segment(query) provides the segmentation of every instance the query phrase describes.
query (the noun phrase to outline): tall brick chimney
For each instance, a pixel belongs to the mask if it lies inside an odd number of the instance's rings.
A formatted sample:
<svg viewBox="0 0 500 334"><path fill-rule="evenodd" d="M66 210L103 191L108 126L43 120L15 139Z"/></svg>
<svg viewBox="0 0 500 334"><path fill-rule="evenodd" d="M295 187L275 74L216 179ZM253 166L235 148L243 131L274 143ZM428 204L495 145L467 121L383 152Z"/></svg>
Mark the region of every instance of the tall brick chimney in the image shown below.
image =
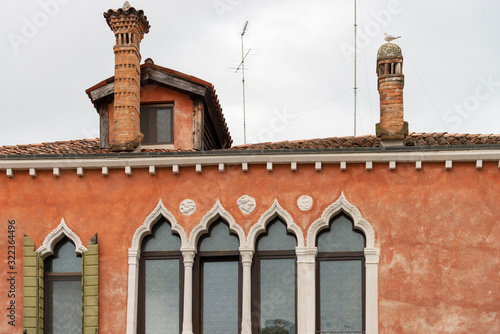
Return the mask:
<svg viewBox="0 0 500 334"><path fill-rule="evenodd" d="M108 24L115 35L116 43L114 47L115 59L114 116L112 127L112 135L110 144L112 151L131 151L138 147L142 141L143 135L140 131L140 63L141 59L140 48L140 43L145 34L149 32L150 25L142 10L137 10L130 6L127 0L122 8L115 10L111 9L103 14Z"/></svg>
<svg viewBox="0 0 500 334"><path fill-rule="evenodd" d="M391 43L386 43L379 48L377 58L378 89L380 96L380 123L376 123L376 135L381 138L383 144L388 145L402 145L405 137L408 133L408 123L404 121L403 92L404 85L403 64L403 59L401 50L398 45Z"/></svg>

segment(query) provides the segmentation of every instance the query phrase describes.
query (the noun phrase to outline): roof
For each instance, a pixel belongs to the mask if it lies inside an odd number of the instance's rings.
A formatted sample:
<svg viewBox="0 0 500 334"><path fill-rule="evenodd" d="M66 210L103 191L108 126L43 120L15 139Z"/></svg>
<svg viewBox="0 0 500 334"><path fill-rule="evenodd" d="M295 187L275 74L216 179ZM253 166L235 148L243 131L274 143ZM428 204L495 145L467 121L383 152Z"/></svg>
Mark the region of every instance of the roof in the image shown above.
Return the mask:
<svg viewBox="0 0 500 334"><path fill-rule="evenodd" d="M221 142L222 147L230 147L232 143L232 139L217 95L213 84L193 76L154 64L149 57L141 66L141 85L145 82L153 82L167 87L203 97L207 106L207 111L210 118L214 124L214 128ZM100 102L113 97L114 91L114 76L102 81L85 91L98 111Z"/></svg>
<svg viewBox="0 0 500 334"><path fill-rule="evenodd" d="M334 137L328 138L264 143L241 145L226 149L218 150L220 152L249 151L255 151L325 149L349 149L382 147L380 138L372 135L367 136L349 137ZM0 147L0 156L39 155L47 155L102 154L104 153L111 154L115 153L108 149L99 149L99 138L94 139L89 139L65 141L61 141L49 143L9 146ZM500 134L495 135L434 133L410 133L404 140L404 147L430 147L463 146L500 145ZM189 152L185 150L164 149L143 149L142 152Z"/></svg>

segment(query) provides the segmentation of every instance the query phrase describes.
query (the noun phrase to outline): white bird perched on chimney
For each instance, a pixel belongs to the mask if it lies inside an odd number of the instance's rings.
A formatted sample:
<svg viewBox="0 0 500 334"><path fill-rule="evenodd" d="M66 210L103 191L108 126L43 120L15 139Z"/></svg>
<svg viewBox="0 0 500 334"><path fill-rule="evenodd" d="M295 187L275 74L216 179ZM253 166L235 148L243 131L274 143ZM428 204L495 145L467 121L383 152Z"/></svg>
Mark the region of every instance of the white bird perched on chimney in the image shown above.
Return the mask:
<svg viewBox="0 0 500 334"><path fill-rule="evenodd" d="M384 36L385 41L390 42L396 39L401 38L401 36L396 36L385 33Z"/></svg>

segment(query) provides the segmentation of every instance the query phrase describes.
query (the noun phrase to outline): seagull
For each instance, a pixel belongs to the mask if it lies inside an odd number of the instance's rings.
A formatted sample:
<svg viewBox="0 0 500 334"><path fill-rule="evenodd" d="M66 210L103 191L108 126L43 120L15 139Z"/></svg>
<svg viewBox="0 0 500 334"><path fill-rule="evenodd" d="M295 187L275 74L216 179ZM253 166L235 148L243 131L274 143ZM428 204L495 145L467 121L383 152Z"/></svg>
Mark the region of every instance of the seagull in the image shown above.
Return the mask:
<svg viewBox="0 0 500 334"><path fill-rule="evenodd" d="M384 34L385 38L384 36L385 41L390 42L396 39L401 38L401 36L394 36L386 33Z"/></svg>

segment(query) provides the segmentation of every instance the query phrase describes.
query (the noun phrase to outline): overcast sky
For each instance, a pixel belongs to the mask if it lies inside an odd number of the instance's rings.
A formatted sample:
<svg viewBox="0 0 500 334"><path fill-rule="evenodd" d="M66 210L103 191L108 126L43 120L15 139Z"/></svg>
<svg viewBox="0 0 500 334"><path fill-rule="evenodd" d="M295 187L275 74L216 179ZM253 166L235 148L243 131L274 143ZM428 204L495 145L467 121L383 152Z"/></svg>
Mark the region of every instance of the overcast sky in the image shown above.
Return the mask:
<svg viewBox="0 0 500 334"><path fill-rule="evenodd" d="M243 124L241 72L233 73L241 60L241 30L245 21L250 21L245 40L245 53L249 49L246 67L246 117L248 142L277 141L353 135L354 0L192 0L146 1L132 0L131 5L144 11L152 27L140 45L143 61L150 56L156 64L201 78L214 84L235 145L243 143ZM404 94L405 116L411 132L500 133L500 2L496 0L433 0L358 0L358 102L357 135L374 134L379 117L379 101L376 76L376 52L383 43L384 32L403 36L397 42L403 50L405 82ZM83 91L114 74L113 34L102 15L108 9L121 7L124 1L54 0L7 1L3 5L4 14L0 23L0 95L0 146L98 137L98 114Z"/></svg>

